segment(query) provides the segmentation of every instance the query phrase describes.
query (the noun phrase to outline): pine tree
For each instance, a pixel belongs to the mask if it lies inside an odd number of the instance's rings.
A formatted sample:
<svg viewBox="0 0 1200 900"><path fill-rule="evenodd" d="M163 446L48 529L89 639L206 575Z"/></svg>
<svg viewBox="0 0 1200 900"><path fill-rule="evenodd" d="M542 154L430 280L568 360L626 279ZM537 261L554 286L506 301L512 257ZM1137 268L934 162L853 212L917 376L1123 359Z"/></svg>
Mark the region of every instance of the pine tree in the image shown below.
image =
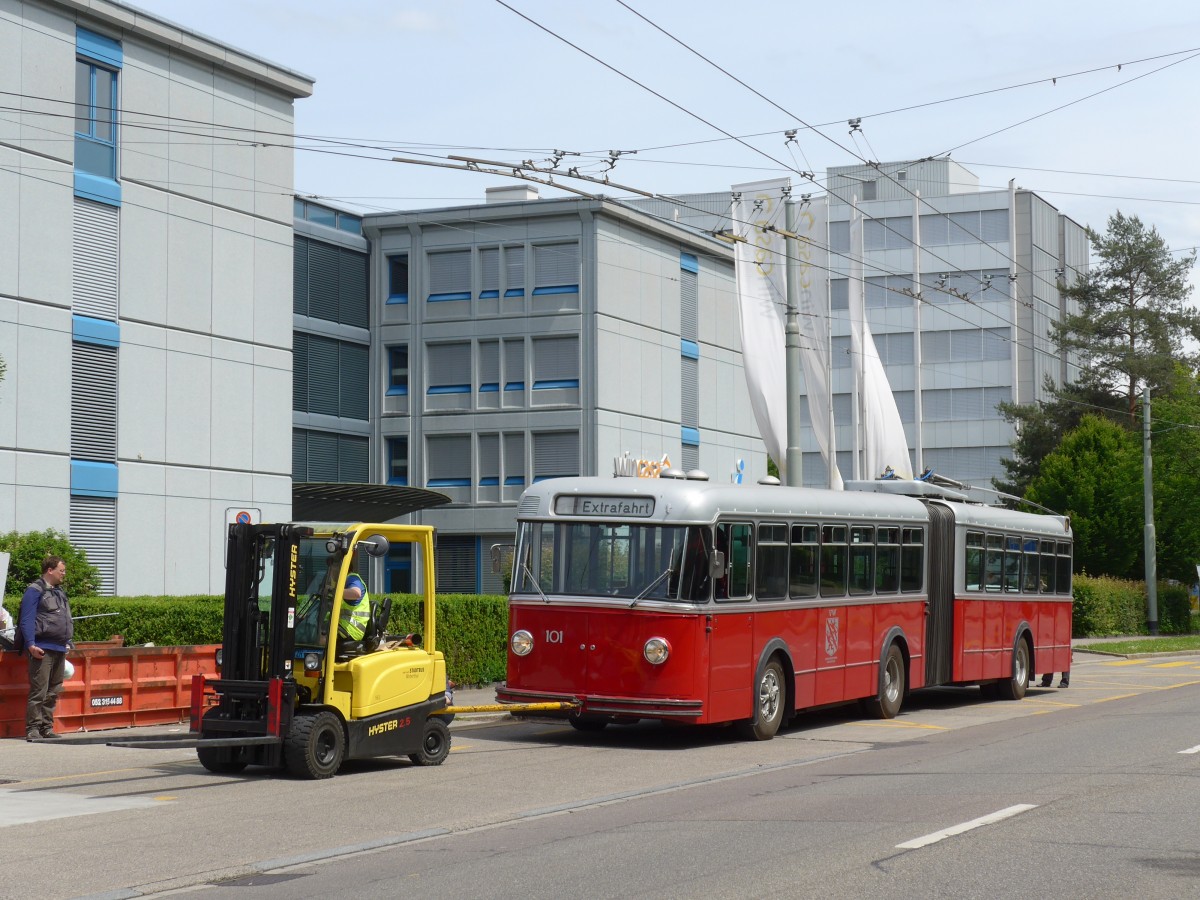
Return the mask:
<svg viewBox="0 0 1200 900"><path fill-rule="evenodd" d="M1078 310L1052 325L1052 336L1061 351L1077 355L1082 369L1094 382L1124 395L1129 425L1134 425L1141 386L1148 385L1153 393L1170 390L1175 378L1175 361L1183 362L1193 372L1200 361L1196 353L1185 350L1185 338L1200 340L1200 314L1185 305L1192 289L1186 278L1197 257L1195 251L1175 259L1155 227L1146 227L1137 216L1126 216L1119 211L1109 217L1106 234L1086 229L1098 264L1075 284L1062 291Z"/></svg>

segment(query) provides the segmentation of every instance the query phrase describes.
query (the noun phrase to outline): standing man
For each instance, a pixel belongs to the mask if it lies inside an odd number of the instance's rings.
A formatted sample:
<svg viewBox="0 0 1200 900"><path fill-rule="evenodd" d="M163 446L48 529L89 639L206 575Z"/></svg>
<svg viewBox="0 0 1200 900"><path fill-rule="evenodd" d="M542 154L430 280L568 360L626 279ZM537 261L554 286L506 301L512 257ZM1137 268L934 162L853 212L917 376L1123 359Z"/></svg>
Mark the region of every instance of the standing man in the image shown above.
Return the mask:
<svg viewBox="0 0 1200 900"><path fill-rule="evenodd" d="M65 562L60 556L49 556L43 562L42 577L29 585L21 601L17 631L17 646L28 653L29 690L26 717L27 741L58 738L53 729L54 708L63 683L65 657L73 637L73 624L68 600L61 586L66 574Z"/></svg>

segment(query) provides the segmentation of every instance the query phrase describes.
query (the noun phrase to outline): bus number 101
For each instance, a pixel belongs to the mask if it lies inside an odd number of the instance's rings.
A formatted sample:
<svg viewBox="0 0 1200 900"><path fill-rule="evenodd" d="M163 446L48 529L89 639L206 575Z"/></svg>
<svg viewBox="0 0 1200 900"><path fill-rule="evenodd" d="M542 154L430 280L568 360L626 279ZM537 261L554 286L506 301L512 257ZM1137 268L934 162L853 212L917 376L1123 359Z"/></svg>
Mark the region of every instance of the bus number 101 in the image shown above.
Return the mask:
<svg viewBox="0 0 1200 900"><path fill-rule="evenodd" d="M545 639L548 644L562 644L564 635L563 630L545 630Z"/></svg>

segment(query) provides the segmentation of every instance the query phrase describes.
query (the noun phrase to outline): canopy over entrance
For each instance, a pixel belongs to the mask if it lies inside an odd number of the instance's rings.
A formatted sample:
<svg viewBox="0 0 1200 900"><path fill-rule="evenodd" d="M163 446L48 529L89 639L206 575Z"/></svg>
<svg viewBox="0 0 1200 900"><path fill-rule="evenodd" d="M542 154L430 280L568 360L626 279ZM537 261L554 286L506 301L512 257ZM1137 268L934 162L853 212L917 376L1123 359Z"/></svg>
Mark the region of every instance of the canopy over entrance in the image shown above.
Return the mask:
<svg viewBox="0 0 1200 900"><path fill-rule="evenodd" d="M292 519L298 521L354 522L385 522L413 512L450 502L450 498L441 492L415 487L354 483L330 483L305 482L293 484Z"/></svg>

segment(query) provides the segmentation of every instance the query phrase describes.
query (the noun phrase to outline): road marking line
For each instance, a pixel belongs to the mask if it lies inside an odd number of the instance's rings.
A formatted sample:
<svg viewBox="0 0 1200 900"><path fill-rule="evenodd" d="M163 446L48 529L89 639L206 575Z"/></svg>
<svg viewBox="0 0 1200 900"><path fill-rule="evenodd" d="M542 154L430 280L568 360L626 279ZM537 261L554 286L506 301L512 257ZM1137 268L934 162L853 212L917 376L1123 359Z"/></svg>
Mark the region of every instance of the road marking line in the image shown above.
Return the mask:
<svg viewBox="0 0 1200 900"><path fill-rule="evenodd" d="M1193 666L1196 664L1192 661L1189 660L1185 661L1177 661L1154 664L1150 664L1148 668L1174 668L1186 666Z"/></svg>
<svg viewBox="0 0 1200 900"><path fill-rule="evenodd" d="M91 797L56 791L15 791L0 789L0 827L18 825L84 815L151 807L156 804L153 800L143 797L115 796Z"/></svg>
<svg viewBox="0 0 1200 900"><path fill-rule="evenodd" d="M1197 745L1190 748L1183 750L1177 752L1183 754L1193 754L1200 753L1200 745Z"/></svg>
<svg viewBox="0 0 1200 900"><path fill-rule="evenodd" d="M933 730L947 730L947 726L939 726L931 724L927 724L911 722L891 721L859 721L851 724L873 727L909 728Z"/></svg>
<svg viewBox="0 0 1200 900"><path fill-rule="evenodd" d="M1127 659L1101 663L1101 665L1112 667L1144 665L1145 661L1141 659Z"/></svg>
<svg viewBox="0 0 1200 900"><path fill-rule="evenodd" d="M917 849L986 825L990 825L1029 810L1035 809L1037 805L1031 804L1018 804L973 820L896 845L896 849Z"/></svg>

